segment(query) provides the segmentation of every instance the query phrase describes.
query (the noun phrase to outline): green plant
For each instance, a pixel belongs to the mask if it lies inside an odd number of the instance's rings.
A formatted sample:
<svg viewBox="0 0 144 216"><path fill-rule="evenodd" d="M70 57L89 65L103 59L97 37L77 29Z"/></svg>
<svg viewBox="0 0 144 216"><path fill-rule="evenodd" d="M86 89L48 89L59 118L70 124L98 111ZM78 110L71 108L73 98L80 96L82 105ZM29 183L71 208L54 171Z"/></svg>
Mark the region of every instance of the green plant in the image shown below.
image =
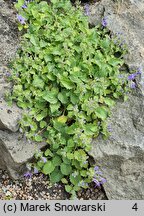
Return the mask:
<svg viewBox="0 0 144 216"><path fill-rule="evenodd" d="M106 121L110 114L111 107L115 104L115 100L124 95L127 88L126 81L119 78L119 69L123 64L122 56L123 50L114 44L109 35L108 30L100 26L89 29L88 18L84 14L82 8L78 5L74 8L69 1L59 0L51 0L50 4L44 1L37 1L29 3L26 9L20 9L24 1L20 1L16 6L23 20L19 25L19 29L24 31L22 42L16 59L13 63L13 73L12 77L13 83L13 90L11 98L16 101L18 106L26 110L25 114L20 122L21 130L26 133L28 139L32 139L38 142L45 141L47 144L47 150L36 154L37 161L33 166L47 175L53 183L61 181L65 186L66 191L71 193L74 198L77 192L82 187L86 189L95 176L95 171L89 160L89 154L92 138L96 138L101 133L106 139L109 134ZM117 52L122 53L120 58L114 57Z"/></svg>

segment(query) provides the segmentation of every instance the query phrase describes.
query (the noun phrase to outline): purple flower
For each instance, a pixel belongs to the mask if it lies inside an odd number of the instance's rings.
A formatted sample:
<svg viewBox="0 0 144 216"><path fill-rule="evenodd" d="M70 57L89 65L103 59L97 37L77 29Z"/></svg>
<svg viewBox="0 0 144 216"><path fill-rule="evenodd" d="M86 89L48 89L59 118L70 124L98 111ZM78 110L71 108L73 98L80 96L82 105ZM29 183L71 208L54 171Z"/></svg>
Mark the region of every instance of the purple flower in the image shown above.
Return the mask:
<svg viewBox="0 0 144 216"><path fill-rule="evenodd" d="M11 73L10 72L6 72L5 76L6 74L6 77L10 77L11 75Z"/></svg>
<svg viewBox="0 0 144 216"><path fill-rule="evenodd" d="M99 183L103 184L107 182L108 181L104 178L101 178L101 182Z"/></svg>
<svg viewBox="0 0 144 216"><path fill-rule="evenodd" d="M28 7L24 4L23 6L22 4L22 8L25 9Z"/></svg>
<svg viewBox="0 0 144 216"><path fill-rule="evenodd" d="M98 168L100 167L96 166L94 168L95 171L98 171L100 169Z"/></svg>
<svg viewBox="0 0 144 216"><path fill-rule="evenodd" d="M89 5L87 3L84 7L85 11L85 15L88 16L90 15L89 10Z"/></svg>
<svg viewBox="0 0 144 216"><path fill-rule="evenodd" d="M93 182L95 183L95 187L100 187L100 182L95 178L93 178Z"/></svg>
<svg viewBox="0 0 144 216"><path fill-rule="evenodd" d="M31 174L28 170L24 175L24 177L29 178L33 177L32 176L32 172Z"/></svg>
<svg viewBox="0 0 144 216"><path fill-rule="evenodd" d="M110 126L109 124L107 128L109 132L112 132L111 124Z"/></svg>
<svg viewBox="0 0 144 216"><path fill-rule="evenodd" d="M142 69L143 68L139 67L136 74L139 75L141 75L142 71Z"/></svg>
<svg viewBox="0 0 144 216"><path fill-rule="evenodd" d="M17 18L18 20L21 24L25 24L25 21L26 19L20 15L17 14Z"/></svg>
<svg viewBox="0 0 144 216"><path fill-rule="evenodd" d="M100 171L96 171L96 174L100 175L104 174Z"/></svg>
<svg viewBox="0 0 144 216"><path fill-rule="evenodd" d="M134 74L132 74L128 76L128 80L134 80L136 76L135 72Z"/></svg>
<svg viewBox="0 0 144 216"><path fill-rule="evenodd" d="M85 186L85 183L83 182L80 184L83 186Z"/></svg>
<svg viewBox="0 0 144 216"><path fill-rule="evenodd" d="M42 160L45 164L47 161L48 160L44 157L41 157Z"/></svg>
<svg viewBox="0 0 144 216"><path fill-rule="evenodd" d="M105 27L106 27L108 23L107 22L107 18L105 16L102 20L102 26Z"/></svg>
<svg viewBox="0 0 144 216"><path fill-rule="evenodd" d="M35 166L34 168L34 174L38 174L39 172L37 168Z"/></svg>
<svg viewBox="0 0 144 216"><path fill-rule="evenodd" d="M133 89L137 88L136 87L136 84L133 82L132 82L130 87Z"/></svg>

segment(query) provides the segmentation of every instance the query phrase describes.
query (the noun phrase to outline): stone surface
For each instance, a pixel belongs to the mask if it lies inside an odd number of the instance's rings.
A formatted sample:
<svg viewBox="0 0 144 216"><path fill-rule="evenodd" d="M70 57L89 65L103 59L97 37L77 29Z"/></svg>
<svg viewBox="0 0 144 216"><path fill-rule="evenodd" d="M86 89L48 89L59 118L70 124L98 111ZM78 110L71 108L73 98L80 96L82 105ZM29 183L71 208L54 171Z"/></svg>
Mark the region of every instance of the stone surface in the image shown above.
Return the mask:
<svg viewBox="0 0 144 216"><path fill-rule="evenodd" d="M93 141L92 148L92 154L96 160L100 165L101 169L103 169L103 174L106 178L107 182L104 186L107 195L109 199L144 199L144 98L130 95L128 101L121 103L119 102L115 108L113 109L112 116L109 120L109 125L110 123L112 129L111 136L108 140L104 140L100 137L96 140Z"/></svg>
<svg viewBox="0 0 144 216"><path fill-rule="evenodd" d="M14 56L18 47L18 34L16 22L15 17L15 13L17 13L8 6L10 5L8 2L8 5L5 1L1 0L0 1L0 66L2 65L6 65Z"/></svg>
<svg viewBox="0 0 144 216"><path fill-rule="evenodd" d="M22 110L20 109L14 104L12 106L8 106L7 102L5 100L1 99L0 102L0 130L6 130L6 129L11 131L14 132L18 131L19 127L18 122L21 118Z"/></svg>
<svg viewBox="0 0 144 216"><path fill-rule="evenodd" d="M102 170L107 182L104 186L105 191L109 199L114 199L118 200L123 199L144 199L144 73L142 69L142 73L137 81L137 87L129 97L128 102L119 102L112 112L112 117L108 120L112 128L112 133L110 138L106 141L100 137L92 143L92 154ZM144 69L144 0L126 0L118 4L114 4L114 1L108 0L102 0L90 6L91 10L90 21L92 26L102 21L102 17L106 17L108 23L107 27L111 30L112 33L122 32L122 36L126 41L129 52L125 57L125 61L128 66L130 72L131 67Z"/></svg>
<svg viewBox="0 0 144 216"><path fill-rule="evenodd" d="M13 133L6 131L0 131L0 168L8 170L9 174L15 179L19 178L20 175L24 172L26 163L27 162L32 159L33 156L35 152L36 152L42 148L46 145L44 142L39 144L31 142L31 143L19 133Z"/></svg>
<svg viewBox="0 0 144 216"><path fill-rule="evenodd" d="M3 169L7 169L11 177L16 178L14 179L18 178L24 171L26 163L31 160L36 150L41 149L46 143L30 143L24 138L22 136L18 131L18 121L21 116L21 110L14 103L11 108L4 99L5 93L11 91L12 86L8 81L7 83L7 78L10 74L10 69L7 67L10 60L14 58L19 42L17 31L17 26L15 18L15 11L10 8L8 4L4 1L0 0L0 167Z"/></svg>

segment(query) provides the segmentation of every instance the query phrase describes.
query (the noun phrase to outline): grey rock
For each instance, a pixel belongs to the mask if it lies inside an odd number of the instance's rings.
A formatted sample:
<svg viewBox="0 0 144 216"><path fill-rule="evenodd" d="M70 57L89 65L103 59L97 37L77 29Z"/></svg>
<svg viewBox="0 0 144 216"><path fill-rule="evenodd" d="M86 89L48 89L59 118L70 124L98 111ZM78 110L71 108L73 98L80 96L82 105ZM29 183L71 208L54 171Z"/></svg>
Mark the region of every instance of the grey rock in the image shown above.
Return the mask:
<svg viewBox="0 0 144 216"><path fill-rule="evenodd" d="M5 100L1 99L3 100L0 100L0 130L9 130L13 132L19 131L18 130L19 127L18 122L21 118L22 110L17 107L16 104L12 103L14 104L12 106L8 106L8 104Z"/></svg>
<svg viewBox="0 0 144 216"><path fill-rule="evenodd" d="M1 0L0 1L0 66L2 65L6 65L14 56L17 50L18 46L18 34L14 10L11 9L5 1Z"/></svg>
<svg viewBox="0 0 144 216"><path fill-rule="evenodd" d="M136 81L137 83L137 88L133 92L133 94L129 95L129 100L126 102L118 102L116 106L112 111L112 115L109 121L113 130L111 136L108 140L103 140L101 136L100 136L92 142L92 149L91 153L103 171L103 174L107 181L104 185L105 191L109 199L117 199L115 200L126 199L134 200L144 199L144 70L141 75ZM94 25L102 21L103 16L107 18L108 25L107 26L111 31L113 33L121 32L120 36L125 39L128 47L128 53L125 57L125 61L130 71L131 67L138 68L144 68L144 17L144 0L129 0L121 1L124 3L115 3L111 0L102 0L99 2L95 3L92 7L90 18L91 25Z"/></svg>
<svg viewBox="0 0 144 216"><path fill-rule="evenodd" d="M97 163L99 163L100 167L103 171L103 175L107 178L107 183L103 186L109 199L144 199L144 98L130 95L128 101L123 103L119 102L115 108L113 109L111 118L109 119L109 123L112 128L111 136L108 140L104 140L99 135L98 139L94 140L92 144L92 149L91 153L95 159Z"/></svg>
<svg viewBox="0 0 144 216"><path fill-rule="evenodd" d="M26 138L22 137L22 135L18 133L13 133L6 131L0 131L0 168L8 170L9 173L12 178L17 179L19 178L22 173L23 175L24 170L26 169L25 167L26 163L30 161L33 158L34 154L46 145L47 144L43 142L41 143L28 142L28 141Z"/></svg>

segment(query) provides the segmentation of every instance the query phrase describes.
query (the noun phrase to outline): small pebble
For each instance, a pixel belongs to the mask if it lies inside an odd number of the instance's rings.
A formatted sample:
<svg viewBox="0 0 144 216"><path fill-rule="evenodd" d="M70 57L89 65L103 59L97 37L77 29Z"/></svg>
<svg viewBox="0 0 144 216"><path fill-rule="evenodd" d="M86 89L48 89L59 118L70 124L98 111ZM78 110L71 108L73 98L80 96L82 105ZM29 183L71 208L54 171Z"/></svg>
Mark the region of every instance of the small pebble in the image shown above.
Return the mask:
<svg viewBox="0 0 144 216"><path fill-rule="evenodd" d="M13 180L8 176L7 172L0 170L0 200L5 200L8 196L8 199L13 200L69 200L70 196L69 194L65 192L64 187L62 184L54 184L53 187L48 180L47 178L48 177L41 174L33 175L31 179L23 178L23 180ZM86 200L90 199L95 200L100 199L98 200L103 200L107 199L104 194L101 188L94 188L93 182L90 186L90 189L84 189L80 191L77 193L78 199L82 200Z"/></svg>

